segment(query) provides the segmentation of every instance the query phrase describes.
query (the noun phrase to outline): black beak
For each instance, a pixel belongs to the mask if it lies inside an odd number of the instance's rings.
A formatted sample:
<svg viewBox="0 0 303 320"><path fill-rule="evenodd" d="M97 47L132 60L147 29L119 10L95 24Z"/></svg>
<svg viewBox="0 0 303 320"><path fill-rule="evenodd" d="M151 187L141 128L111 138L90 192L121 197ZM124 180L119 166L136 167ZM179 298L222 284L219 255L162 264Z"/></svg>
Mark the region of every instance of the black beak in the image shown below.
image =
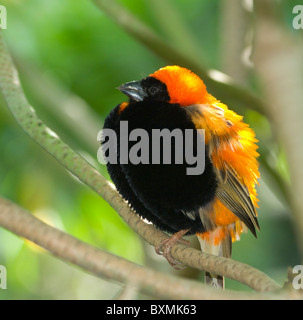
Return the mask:
<svg viewBox="0 0 303 320"><path fill-rule="evenodd" d="M130 98L136 101L143 101L146 96L147 96L143 89L141 85L141 81L134 81L126 83L118 87L119 90Z"/></svg>

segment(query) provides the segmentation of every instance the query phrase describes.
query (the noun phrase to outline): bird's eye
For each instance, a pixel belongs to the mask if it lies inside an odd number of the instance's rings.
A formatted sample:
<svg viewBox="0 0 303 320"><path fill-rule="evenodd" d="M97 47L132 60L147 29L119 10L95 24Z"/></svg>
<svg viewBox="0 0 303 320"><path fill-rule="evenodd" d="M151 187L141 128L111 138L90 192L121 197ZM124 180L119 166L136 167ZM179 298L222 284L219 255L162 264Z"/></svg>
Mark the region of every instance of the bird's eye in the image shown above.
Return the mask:
<svg viewBox="0 0 303 320"><path fill-rule="evenodd" d="M159 92L159 88L152 86L154 87L150 87L148 90L151 95L154 95L158 93Z"/></svg>

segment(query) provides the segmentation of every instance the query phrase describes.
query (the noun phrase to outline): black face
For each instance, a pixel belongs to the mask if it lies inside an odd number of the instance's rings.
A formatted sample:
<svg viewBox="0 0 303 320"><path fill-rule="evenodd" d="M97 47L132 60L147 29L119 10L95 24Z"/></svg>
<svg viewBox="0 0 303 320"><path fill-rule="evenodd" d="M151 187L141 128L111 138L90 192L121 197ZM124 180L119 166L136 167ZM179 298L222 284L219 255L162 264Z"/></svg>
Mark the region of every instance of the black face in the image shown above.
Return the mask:
<svg viewBox="0 0 303 320"><path fill-rule="evenodd" d="M168 94L166 85L159 80L152 77L148 77L142 80L141 81L141 85L146 95L145 99L143 100L147 99L155 101L160 101L167 102L171 99L170 98Z"/></svg>
<svg viewBox="0 0 303 320"><path fill-rule="evenodd" d="M160 81L152 77L148 77L144 79L139 81L134 81L126 83L120 86L119 89L122 93L126 94L132 101L156 101L169 102L170 98L168 94L166 85Z"/></svg>

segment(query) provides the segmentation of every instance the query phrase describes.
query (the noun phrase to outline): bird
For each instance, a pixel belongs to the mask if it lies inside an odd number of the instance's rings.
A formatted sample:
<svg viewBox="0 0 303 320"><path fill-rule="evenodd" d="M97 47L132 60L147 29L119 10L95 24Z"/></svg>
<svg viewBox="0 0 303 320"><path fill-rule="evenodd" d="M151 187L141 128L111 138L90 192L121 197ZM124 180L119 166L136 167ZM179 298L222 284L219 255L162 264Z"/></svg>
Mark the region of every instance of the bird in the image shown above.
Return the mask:
<svg viewBox="0 0 303 320"><path fill-rule="evenodd" d="M189 69L175 65L170 65L161 68L143 79L122 84L117 88L129 98L113 108L104 121L104 129L111 129L118 136L114 150L117 160L107 163L107 169L110 177L120 194L140 217L150 222L157 228L171 235L156 248L157 252L164 255L171 265L178 268L178 262L173 259L170 253L173 246L179 241L187 243L183 236L196 235L200 243L203 252L229 258L231 257L232 243L240 238L243 231L250 230L255 237L260 229L257 217L258 199L256 188L260 176L259 172L257 139L252 128L243 121L243 116L237 114L208 92L202 79ZM189 129L196 133L203 130L204 155L204 168L203 173L189 175L187 170L190 164L176 162L176 156L171 157L171 164L163 161L164 148L160 154L160 162L153 164L153 148L148 146L147 161L136 163L121 161L122 156L121 148L125 147L128 151L135 146L137 141L129 140L126 146L121 133L121 123L127 123L129 132L136 129L145 130L148 137L152 137L154 130L167 130L171 132L176 129L185 134ZM223 276L206 272L205 281L207 285L223 289L225 285ZM193 137L191 143L196 154L201 141ZM179 150L175 142L167 147L173 155ZM138 154L140 158L140 152L137 147ZM184 149L181 154L185 155Z"/></svg>

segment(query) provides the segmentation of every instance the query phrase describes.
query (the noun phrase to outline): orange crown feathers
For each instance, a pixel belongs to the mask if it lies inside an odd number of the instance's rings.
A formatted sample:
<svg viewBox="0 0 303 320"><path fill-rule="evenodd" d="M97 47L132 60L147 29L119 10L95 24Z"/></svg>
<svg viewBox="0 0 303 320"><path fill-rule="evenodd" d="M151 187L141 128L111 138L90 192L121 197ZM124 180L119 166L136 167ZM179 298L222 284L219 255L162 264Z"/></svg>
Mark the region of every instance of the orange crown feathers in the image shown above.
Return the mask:
<svg viewBox="0 0 303 320"><path fill-rule="evenodd" d="M183 106L188 106L194 104L201 103L201 104L209 102L209 95L207 92L206 87L203 81L195 74L188 69L177 66L168 66L163 68L150 75L164 83L167 87L168 92L170 97L170 103L177 103Z"/></svg>

